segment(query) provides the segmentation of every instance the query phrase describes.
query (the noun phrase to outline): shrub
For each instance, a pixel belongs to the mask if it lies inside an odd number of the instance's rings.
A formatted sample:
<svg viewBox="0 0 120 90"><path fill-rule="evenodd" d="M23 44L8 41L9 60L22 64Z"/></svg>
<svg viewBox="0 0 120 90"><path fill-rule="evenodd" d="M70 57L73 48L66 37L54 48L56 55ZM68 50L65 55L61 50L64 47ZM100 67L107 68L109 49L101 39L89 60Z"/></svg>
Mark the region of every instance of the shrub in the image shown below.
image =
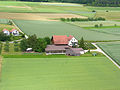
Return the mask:
<svg viewBox="0 0 120 90"><path fill-rule="evenodd" d="M97 29L99 27L97 23L95 26Z"/></svg>
<svg viewBox="0 0 120 90"><path fill-rule="evenodd" d="M9 42L6 42L4 46L4 50L7 52L9 52Z"/></svg>
<svg viewBox="0 0 120 90"><path fill-rule="evenodd" d="M14 51L17 52L19 51L19 48L18 47L14 47Z"/></svg>
<svg viewBox="0 0 120 90"><path fill-rule="evenodd" d="M100 27L104 26L102 25L104 24L100 24Z"/></svg>
<svg viewBox="0 0 120 90"><path fill-rule="evenodd" d="M92 12L96 12L94 9Z"/></svg>

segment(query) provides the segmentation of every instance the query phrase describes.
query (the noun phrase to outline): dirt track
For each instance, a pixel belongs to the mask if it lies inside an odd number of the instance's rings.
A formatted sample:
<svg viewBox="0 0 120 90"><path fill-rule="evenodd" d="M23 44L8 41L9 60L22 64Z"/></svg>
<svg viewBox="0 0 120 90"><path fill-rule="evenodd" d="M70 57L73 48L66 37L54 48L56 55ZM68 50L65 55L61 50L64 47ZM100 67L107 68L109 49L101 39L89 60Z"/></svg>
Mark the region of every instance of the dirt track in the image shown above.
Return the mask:
<svg viewBox="0 0 120 90"><path fill-rule="evenodd" d="M55 14L51 13L12 13L0 12L0 20L1 18L4 19L2 18L7 19L13 19L26 20L39 20L50 21L54 21L51 19L58 18L70 18L74 17L81 18L86 18L88 17L73 14L60 14L56 13L58 14L53 13Z"/></svg>

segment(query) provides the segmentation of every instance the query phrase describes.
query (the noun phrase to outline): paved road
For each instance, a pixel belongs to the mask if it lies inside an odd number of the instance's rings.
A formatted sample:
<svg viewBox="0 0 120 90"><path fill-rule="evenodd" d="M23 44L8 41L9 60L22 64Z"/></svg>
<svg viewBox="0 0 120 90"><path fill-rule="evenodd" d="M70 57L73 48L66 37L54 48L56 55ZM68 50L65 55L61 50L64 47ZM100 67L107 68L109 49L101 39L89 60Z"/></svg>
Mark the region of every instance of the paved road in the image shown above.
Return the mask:
<svg viewBox="0 0 120 90"><path fill-rule="evenodd" d="M95 51L103 53L108 59L112 61L112 63L114 63L120 70L120 66L110 57L103 51L95 44L97 43L91 43L98 49L94 50L89 50L91 51Z"/></svg>

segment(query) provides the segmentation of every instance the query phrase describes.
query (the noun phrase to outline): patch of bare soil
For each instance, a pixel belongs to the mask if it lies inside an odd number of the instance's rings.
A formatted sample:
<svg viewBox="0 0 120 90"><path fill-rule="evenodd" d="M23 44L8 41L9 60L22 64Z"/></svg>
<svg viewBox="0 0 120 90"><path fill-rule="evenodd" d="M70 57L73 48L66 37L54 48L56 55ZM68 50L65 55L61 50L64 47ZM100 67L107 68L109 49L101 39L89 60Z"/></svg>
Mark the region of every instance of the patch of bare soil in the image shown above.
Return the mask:
<svg viewBox="0 0 120 90"><path fill-rule="evenodd" d="M26 8L31 9L31 7L27 6L8 6L6 7L13 8Z"/></svg>
<svg viewBox="0 0 120 90"><path fill-rule="evenodd" d="M54 21L54 19L65 18L71 18L75 17L80 18L86 18L88 17L73 14L60 14L46 13L12 13L0 12L0 18L8 19L12 19L25 20L37 20L50 21Z"/></svg>

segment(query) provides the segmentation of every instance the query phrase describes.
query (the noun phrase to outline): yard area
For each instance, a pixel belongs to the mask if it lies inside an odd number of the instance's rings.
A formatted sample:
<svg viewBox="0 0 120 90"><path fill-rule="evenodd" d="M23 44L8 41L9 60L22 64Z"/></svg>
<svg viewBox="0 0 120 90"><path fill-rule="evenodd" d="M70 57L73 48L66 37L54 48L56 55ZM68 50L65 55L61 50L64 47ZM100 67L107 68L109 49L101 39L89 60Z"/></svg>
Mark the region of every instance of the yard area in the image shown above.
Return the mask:
<svg viewBox="0 0 120 90"><path fill-rule="evenodd" d="M109 42L107 43L98 43L99 46L112 58L114 58L112 59L116 61L114 62L117 62L120 66L120 42Z"/></svg>
<svg viewBox="0 0 120 90"><path fill-rule="evenodd" d="M108 41L109 40L120 40L120 36L112 35L113 34L102 33L98 32L85 29L82 28L77 26L73 25L58 21L47 21L31 20L13 20L15 23L22 31L28 35L32 35L35 34L39 37L44 37L49 36L51 39L52 35L71 35L75 36L79 41L81 38L82 37L86 40L99 41L104 40Z"/></svg>
<svg viewBox="0 0 120 90"><path fill-rule="evenodd" d="M88 57L68 58L16 58L4 58L3 62L2 71L2 75L0 87L0 90L29 90L27 89L34 90L111 90L109 89L115 90L115 89L119 90L120 88L119 82L120 80L119 75L120 77L120 72L118 68L109 60L106 57L102 56L100 57Z"/></svg>

